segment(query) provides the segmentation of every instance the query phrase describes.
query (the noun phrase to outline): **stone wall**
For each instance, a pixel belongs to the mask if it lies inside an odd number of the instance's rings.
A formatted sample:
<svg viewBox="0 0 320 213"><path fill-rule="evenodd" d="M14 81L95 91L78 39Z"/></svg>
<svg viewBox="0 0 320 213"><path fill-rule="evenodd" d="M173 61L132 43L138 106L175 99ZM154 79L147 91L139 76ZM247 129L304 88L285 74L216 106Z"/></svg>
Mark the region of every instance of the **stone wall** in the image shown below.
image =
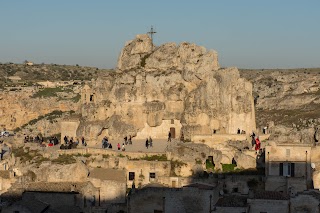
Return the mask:
<svg viewBox="0 0 320 213"><path fill-rule="evenodd" d="M276 200L252 199L248 199L247 201L250 206L250 210L249 213L264 212L275 212L288 213L289 211L289 201L287 200Z"/></svg>
<svg viewBox="0 0 320 213"><path fill-rule="evenodd" d="M129 180L129 172L134 172L135 174L135 178L134 180L136 185L137 188L139 184L144 185L154 182L159 182L158 178L162 176L166 176L168 177L170 176L171 166L170 161L149 161L141 160L137 161L132 160L128 161L127 160L126 168L127 172L126 177L127 175L127 184L130 189L131 189L133 180ZM155 173L155 178L150 178L150 173Z"/></svg>
<svg viewBox="0 0 320 213"><path fill-rule="evenodd" d="M153 188L146 188L142 190L137 191L130 196L129 204L130 212L153 212L154 210L158 210L166 212L191 212L204 213L209 212L210 196L211 194L212 198L212 205L217 202L219 196L217 189L209 190L203 190L196 188L189 187L187 188L178 189L162 188L157 188L157 191Z"/></svg>
<svg viewBox="0 0 320 213"><path fill-rule="evenodd" d="M73 137L74 141L77 136L77 130L80 123L80 121L74 120L75 121L70 120L68 121L61 121L61 140L62 144L64 142L63 138L66 136L71 137ZM81 137L80 135L79 139Z"/></svg>
<svg viewBox="0 0 320 213"><path fill-rule="evenodd" d="M319 213L319 200L311 195L305 194L301 194L297 196L290 199L290 212L302 212L315 213Z"/></svg>

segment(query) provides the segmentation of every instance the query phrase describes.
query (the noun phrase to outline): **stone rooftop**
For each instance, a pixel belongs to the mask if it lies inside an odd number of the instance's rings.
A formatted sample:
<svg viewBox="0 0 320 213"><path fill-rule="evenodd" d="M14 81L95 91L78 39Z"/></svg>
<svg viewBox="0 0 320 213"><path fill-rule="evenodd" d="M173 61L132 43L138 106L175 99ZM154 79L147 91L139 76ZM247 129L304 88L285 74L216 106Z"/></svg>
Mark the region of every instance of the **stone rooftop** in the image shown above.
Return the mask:
<svg viewBox="0 0 320 213"><path fill-rule="evenodd" d="M235 195L228 195L230 196L225 196L221 198L217 201L216 206L221 207L243 207L247 206L247 197Z"/></svg>
<svg viewBox="0 0 320 213"><path fill-rule="evenodd" d="M290 197L286 194L280 192L272 191L259 191L254 194L254 199L258 199L273 200L288 200L289 198Z"/></svg>

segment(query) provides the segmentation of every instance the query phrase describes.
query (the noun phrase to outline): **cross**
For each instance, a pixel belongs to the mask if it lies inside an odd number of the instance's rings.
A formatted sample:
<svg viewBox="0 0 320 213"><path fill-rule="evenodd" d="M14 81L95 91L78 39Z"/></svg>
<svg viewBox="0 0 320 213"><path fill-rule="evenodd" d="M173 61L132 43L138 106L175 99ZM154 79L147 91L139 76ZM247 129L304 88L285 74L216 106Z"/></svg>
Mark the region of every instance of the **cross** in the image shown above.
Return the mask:
<svg viewBox="0 0 320 213"><path fill-rule="evenodd" d="M146 33L149 34L150 34L151 40L153 44L153 34L157 33L153 30L153 26L151 26L151 30L148 32Z"/></svg>

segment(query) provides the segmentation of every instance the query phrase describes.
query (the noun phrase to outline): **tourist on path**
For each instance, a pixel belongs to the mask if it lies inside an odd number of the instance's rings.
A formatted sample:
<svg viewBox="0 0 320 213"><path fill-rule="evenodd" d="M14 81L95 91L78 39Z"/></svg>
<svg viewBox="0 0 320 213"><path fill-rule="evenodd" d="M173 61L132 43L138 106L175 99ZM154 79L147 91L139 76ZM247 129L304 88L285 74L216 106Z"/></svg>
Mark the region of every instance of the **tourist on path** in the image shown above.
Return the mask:
<svg viewBox="0 0 320 213"><path fill-rule="evenodd" d="M171 142L171 132L169 132L168 135L168 142Z"/></svg>
<svg viewBox="0 0 320 213"><path fill-rule="evenodd" d="M149 138L149 146L152 147L153 147L153 141L150 135Z"/></svg>
<svg viewBox="0 0 320 213"><path fill-rule="evenodd" d="M118 142L117 147L119 151L121 147L120 148L120 143L119 144Z"/></svg>
<svg viewBox="0 0 320 213"><path fill-rule="evenodd" d="M261 143L258 137L255 139L255 148L257 155L258 153L259 152Z"/></svg>
<svg viewBox="0 0 320 213"><path fill-rule="evenodd" d="M149 143L148 139L147 137L145 145L148 150Z"/></svg>

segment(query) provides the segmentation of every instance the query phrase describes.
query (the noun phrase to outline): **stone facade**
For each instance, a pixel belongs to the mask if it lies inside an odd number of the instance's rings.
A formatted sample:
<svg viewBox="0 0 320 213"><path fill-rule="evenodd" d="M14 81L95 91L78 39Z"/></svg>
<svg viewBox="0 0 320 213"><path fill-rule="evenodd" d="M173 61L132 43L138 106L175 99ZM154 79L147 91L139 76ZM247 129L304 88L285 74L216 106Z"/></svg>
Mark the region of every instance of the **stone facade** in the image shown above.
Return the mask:
<svg viewBox="0 0 320 213"><path fill-rule="evenodd" d="M275 143L269 142L272 145L266 146L265 150L266 168L266 190L275 191L281 191L294 194L300 191L307 190L305 189L310 188L312 177L311 161L312 151L312 147L308 145L276 145Z"/></svg>

